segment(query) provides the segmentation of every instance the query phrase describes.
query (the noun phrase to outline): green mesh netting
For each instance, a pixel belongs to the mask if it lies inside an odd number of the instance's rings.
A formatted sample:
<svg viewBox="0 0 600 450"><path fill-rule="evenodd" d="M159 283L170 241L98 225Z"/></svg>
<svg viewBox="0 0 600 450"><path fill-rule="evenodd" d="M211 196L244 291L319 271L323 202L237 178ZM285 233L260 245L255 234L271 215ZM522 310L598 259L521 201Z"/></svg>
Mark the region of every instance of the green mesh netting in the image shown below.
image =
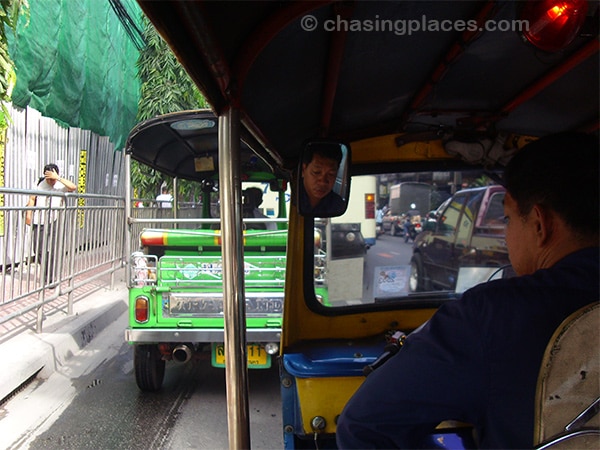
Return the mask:
<svg viewBox="0 0 600 450"><path fill-rule="evenodd" d="M12 96L13 104L19 107L29 106L39 111L44 115L71 126L89 130L104 136L108 136L118 150L123 148L127 135L136 122L140 85L135 66L139 53L107 0L28 0L30 7L29 23L23 15L19 20L16 37L9 32L9 52L14 61L17 80ZM127 0L120 0L132 17L139 24L141 12L136 2Z"/></svg>

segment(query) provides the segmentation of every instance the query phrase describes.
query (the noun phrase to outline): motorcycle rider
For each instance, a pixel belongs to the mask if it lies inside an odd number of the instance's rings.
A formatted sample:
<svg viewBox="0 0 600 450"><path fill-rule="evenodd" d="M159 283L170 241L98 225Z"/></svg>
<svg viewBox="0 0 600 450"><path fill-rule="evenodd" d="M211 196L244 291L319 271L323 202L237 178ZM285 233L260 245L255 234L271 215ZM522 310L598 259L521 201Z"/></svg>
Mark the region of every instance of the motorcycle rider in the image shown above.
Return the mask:
<svg viewBox="0 0 600 450"><path fill-rule="evenodd" d="M376 211L376 237L383 233L383 223L384 209L379 207Z"/></svg>
<svg viewBox="0 0 600 450"><path fill-rule="evenodd" d="M407 243L410 237L414 240L416 233L413 232L414 228L414 223L420 221L420 211L416 209L416 204L412 202L410 206L411 210L407 211L405 218L405 221L403 225L404 231L404 239Z"/></svg>

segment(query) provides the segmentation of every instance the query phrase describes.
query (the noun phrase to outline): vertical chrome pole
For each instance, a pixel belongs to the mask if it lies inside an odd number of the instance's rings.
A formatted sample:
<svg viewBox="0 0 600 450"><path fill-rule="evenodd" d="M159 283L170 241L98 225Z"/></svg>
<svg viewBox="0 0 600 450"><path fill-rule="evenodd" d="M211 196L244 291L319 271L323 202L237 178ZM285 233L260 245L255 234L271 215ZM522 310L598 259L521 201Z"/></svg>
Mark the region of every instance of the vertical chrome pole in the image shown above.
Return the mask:
<svg viewBox="0 0 600 450"><path fill-rule="evenodd" d="M226 362L227 400L229 448L233 450L250 449L250 443L247 366L243 246L240 141L240 127L239 112L232 108L219 118L219 180L220 193L223 273L224 317L225 326L224 339Z"/></svg>
<svg viewBox="0 0 600 450"><path fill-rule="evenodd" d="M123 258L127 265L132 251L131 244L132 237L131 236L131 222L130 222L132 210L131 198L132 194L131 171L131 155L124 151L125 165L125 191L124 195L125 199L124 212L123 217L125 218L124 223L125 228L124 233L125 241L123 247ZM127 274L129 280L129 268Z"/></svg>
<svg viewBox="0 0 600 450"><path fill-rule="evenodd" d="M173 189L172 193L173 197L173 205L172 209L173 213L173 218L176 219L178 218L179 203L178 199L179 197L178 193L179 187L178 177L174 177L173 182ZM178 224L175 224L175 228L178 228Z"/></svg>

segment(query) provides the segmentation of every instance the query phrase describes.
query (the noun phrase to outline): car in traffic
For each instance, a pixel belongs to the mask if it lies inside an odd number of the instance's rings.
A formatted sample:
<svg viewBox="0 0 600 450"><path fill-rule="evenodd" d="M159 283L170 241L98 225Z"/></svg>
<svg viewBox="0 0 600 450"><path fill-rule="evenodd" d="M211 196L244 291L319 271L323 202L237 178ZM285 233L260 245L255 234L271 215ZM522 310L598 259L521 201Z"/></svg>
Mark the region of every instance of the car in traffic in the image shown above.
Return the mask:
<svg viewBox="0 0 600 450"><path fill-rule="evenodd" d="M499 185L491 185L484 187L467 189L456 192L434 219L417 238L413 247L413 254L410 262L411 268L409 287L411 292L431 290L456 290L460 274L466 270L481 268L484 273L488 269L499 269L510 265L505 239L503 202L506 189Z"/></svg>

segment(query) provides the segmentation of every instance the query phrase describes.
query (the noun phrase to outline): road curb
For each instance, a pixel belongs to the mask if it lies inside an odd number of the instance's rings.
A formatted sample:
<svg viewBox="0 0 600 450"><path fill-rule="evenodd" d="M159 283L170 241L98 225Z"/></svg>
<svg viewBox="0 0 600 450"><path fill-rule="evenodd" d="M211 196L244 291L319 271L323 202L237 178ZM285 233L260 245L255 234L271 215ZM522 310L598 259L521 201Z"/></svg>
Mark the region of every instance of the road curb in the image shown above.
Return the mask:
<svg viewBox="0 0 600 450"><path fill-rule="evenodd" d="M62 313L48 317L44 322L44 333L36 334L33 330L28 330L1 344L0 351L3 361L3 369L0 374L0 402L7 398L25 382L35 376L45 379L63 366L65 362L82 349L105 328L120 317L127 309L127 289L123 286L113 290L103 289L75 303L73 307L75 313L71 316L67 316Z"/></svg>

